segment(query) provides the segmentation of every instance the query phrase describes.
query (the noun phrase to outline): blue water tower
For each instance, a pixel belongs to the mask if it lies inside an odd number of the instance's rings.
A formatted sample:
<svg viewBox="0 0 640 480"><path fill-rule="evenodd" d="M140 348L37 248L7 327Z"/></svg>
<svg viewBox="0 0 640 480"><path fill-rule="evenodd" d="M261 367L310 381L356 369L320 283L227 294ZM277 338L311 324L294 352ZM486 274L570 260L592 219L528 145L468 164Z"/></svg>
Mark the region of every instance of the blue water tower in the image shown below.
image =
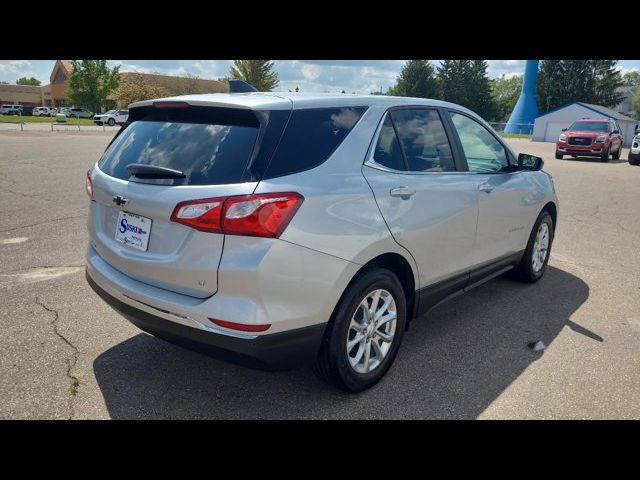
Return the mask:
<svg viewBox="0 0 640 480"><path fill-rule="evenodd" d="M539 60L527 60L526 63L522 88L520 96L514 108L504 129L504 133L514 133L531 134L534 120L539 116L536 98L537 77Z"/></svg>

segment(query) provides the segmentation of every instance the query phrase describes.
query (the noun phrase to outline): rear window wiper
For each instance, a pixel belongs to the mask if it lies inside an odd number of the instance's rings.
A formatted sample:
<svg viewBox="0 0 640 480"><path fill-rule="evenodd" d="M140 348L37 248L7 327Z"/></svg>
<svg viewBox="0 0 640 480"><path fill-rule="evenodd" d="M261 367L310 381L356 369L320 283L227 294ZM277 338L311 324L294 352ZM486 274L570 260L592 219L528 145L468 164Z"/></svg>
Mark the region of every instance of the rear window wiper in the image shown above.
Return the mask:
<svg viewBox="0 0 640 480"><path fill-rule="evenodd" d="M134 176L143 179L155 179L178 178L185 178L186 176L184 173L178 170L157 166L145 164L138 164L134 163L126 166L127 171Z"/></svg>

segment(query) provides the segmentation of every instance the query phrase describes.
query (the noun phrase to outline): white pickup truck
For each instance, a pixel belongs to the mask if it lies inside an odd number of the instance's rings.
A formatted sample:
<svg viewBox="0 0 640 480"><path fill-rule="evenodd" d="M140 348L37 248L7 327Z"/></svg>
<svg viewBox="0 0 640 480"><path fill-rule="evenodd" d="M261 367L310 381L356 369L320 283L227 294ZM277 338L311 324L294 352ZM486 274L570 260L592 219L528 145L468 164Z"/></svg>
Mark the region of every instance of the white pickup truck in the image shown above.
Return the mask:
<svg viewBox="0 0 640 480"><path fill-rule="evenodd" d="M117 124L121 125L127 121L128 117L128 110L110 110L103 114L95 115L93 118L94 123L98 125L106 124L110 126Z"/></svg>

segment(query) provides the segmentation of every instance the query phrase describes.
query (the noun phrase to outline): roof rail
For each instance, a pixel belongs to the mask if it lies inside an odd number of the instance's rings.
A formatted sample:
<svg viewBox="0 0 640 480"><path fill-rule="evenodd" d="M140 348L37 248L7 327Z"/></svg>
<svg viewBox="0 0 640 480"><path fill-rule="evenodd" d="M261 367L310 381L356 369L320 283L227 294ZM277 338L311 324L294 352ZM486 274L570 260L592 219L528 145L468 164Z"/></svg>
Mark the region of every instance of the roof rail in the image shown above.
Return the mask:
<svg viewBox="0 0 640 480"><path fill-rule="evenodd" d="M240 80L229 80L229 93L238 93L257 92L258 90L247 82Z"/></svg>

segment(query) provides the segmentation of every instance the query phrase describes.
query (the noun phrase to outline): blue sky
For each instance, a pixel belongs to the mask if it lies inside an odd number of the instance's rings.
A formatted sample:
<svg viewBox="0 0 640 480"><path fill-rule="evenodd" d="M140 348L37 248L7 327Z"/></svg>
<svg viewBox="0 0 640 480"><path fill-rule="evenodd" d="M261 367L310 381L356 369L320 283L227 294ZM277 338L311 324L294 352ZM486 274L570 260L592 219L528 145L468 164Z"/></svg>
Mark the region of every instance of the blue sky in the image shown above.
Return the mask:
<svg viewBox="0 0 640 480"><path fill-rule="evenodd" d="M340 92L344 90L348 92L367 93L386 89L394 84L399 71L403 64L404 60L276 60L274 69L279 73L280 84L276 90L293 90L297 86L304 92ZM228 60L110 60L110 65L121 65L120 71L155 72L172 75L194 74L204 78L218 78L227 75L232 61ZM0 60L0 80L15 83L16 78L34 76L45 84L49 83L49 77L55 61L49 60ZM504 74L508 76L522 73L524 69L524 60L489 60L489 77L497 77ZM623 73L630 70L640 71L640 60L621 60L618 64Z"/></svg>

